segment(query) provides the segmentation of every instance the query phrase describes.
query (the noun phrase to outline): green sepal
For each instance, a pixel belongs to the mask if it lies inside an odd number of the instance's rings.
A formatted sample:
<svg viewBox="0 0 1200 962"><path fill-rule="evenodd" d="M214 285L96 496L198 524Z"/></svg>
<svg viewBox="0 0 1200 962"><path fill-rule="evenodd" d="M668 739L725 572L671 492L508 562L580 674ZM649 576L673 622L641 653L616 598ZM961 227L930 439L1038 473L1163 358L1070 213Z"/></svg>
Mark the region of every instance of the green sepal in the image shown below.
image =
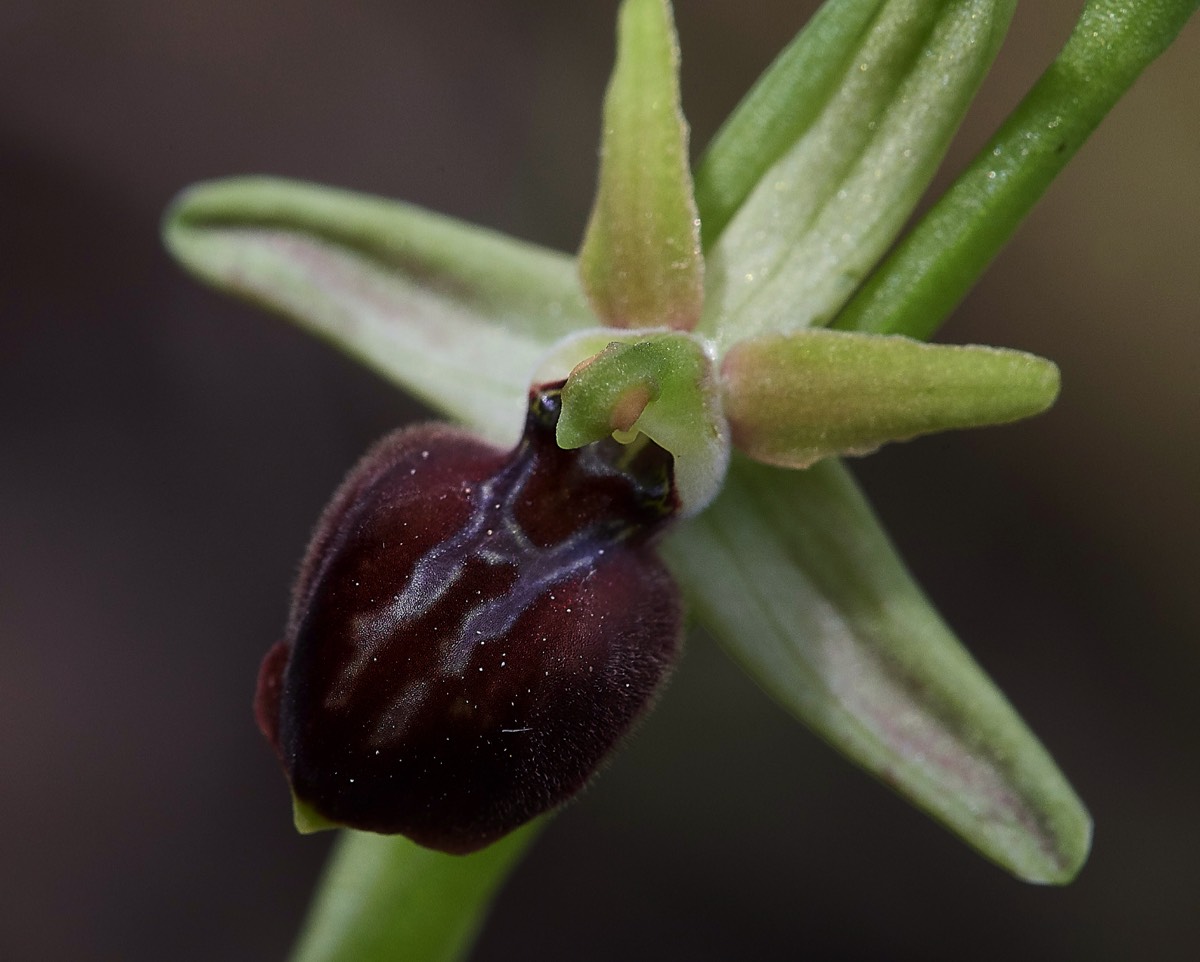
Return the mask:
<svg viewBox="0 0 1200 962"><path fill-rule="evenodd" d="M563 335L595 324L569 257L408 205L320 186L268 178L238 178L196 185L183 193L168 212L163 232L169 249L188 269L214 286L284 314L381 373L442 412L471 425L493 441L512 444L518 435L531 373L543 353Z"/></svg>
<svg viewBox="0 0 1200 962"><path fill-rule="evenodd" d="M1071 881L1086 859L1091 837L1090 817L1046 751L947 627L907 573L850 476L836 460L825 461L805 471L781 470L734 456L723 492L704 514L681 527L664 545L665 556L685 589L696 617L769 694L844 754L949 827L980 852L1025 881L1061 884Z"/></svg>
<svg viewBox="0 0 1200 962"><path fill-rule="evenodd" d="M757 181L708 253L705 311L699 330L713 337L721 349L738 339L772 331L787 331L828 324L896 237L932 177L974 93L995 56L1012 14L1015 0L887 0L865 30L855 29L866 11L847 4L848 29L834 36L845 45L836 84L823 75L820 107L815 113L806 93L791 95L781 86L763 110L783 123L793 98L812 119ZM799 57L803 46L784 54ZM822 56L830 62L836 58L832 50ZM724 162L718 153L706 163Z"/></svg>
<svg viewBox="0 0 1200 962"><path fill-rule="evenodd" d="M735 447L759 461L799 469L832 455L867 454L887 442L945 430L1006 423L1040 413L1052 405L1059 391L1059 371L1051 361L1023 352L978 346L932 345L902 337L886 337L817 329L782 335L768 335L736 343L722 359L723 404Z"/></svg>
<svg viewBox="0 0 1200 962"><path fill-rule="evenodd" d="M632 441L640 431L674 455L675 483L685 517L696 513L709 504L720 489L729 460L729 434L720 410L719 388L703 344L684 332L645 334L633 341L612 341L605 349L576 368L565 383L556 439L562 448L576 448L611 435Z"/></svg>
<svg viewBox="0 0 1200 962"><path fill-rule="evenodd" d="M493 896L537 833L540 822L521 829L480 852L466 856L448 855L421 847L401 836L386 836L343 830L290 962L393 962L398 958L432 962L457 962L467 955L476 938Z"/></svg>
<svg viewBox="0 0 1200 962"><path fill-rule="evenodd" d="M597 314L605 325L622 328L665 327L688 330L698 323L704 296L704 270L688 155L688 128L680 108L678 78L679 54L670 5L664 0L624 0L619 13L617 59L605 100L597 195L579 257L580 277Z"/></svg>

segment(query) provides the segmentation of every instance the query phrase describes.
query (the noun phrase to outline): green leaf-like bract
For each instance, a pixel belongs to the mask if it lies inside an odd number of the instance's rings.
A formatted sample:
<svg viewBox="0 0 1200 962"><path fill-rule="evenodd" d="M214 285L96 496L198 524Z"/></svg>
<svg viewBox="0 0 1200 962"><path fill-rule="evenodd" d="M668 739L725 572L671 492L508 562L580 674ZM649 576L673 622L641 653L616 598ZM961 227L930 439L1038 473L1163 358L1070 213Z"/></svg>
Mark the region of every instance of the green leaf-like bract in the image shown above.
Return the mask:
<svg viewBox="0 0 1200 962"><path fill-rule="evenodd" d="M763 172L708 251L705 309L699 330L714 337L721 348L743 337L827 325L896 237L932 177L1008 26L1015 0L887 0L867 24L865 6L842 1L830 18L822 21L820 34L845 45L820 55L820 85L814 93L770 83L751 94L730 123L738 130L741 115L777 119L796 138ZM798 43L785 51L771 75L807 74L789 62L811 56L809 45ZM721 138L708 153L705 167L722 166L730 141ZM788 119L793 111L809 121L799 129ZM780 145L767 139L765 157L772 157ZM837 71L837 83L829 83L829 73ZM701 205L702 222L709 212Z"/></svg>
<svg viewBox="0 0 1200 962"><path fill-rule="evenodd" d="M934 333L996 255L1047 188L1103 118L1147 66L1165 50L1200 6L1199 0L1090 0L1063 50L1004 124L957 180L888 257L833 322L837 328L927 338Z"/></svg>
<svg viewBox="0 0 1200 962"><path fill-rule="evenodd" d="M828 0L754 85L709 144L695 171L695 193L697 205L703 211L702 234L704 248L708 250L769 168L814 124L848 70L865 33L885 0Z"/></svg>

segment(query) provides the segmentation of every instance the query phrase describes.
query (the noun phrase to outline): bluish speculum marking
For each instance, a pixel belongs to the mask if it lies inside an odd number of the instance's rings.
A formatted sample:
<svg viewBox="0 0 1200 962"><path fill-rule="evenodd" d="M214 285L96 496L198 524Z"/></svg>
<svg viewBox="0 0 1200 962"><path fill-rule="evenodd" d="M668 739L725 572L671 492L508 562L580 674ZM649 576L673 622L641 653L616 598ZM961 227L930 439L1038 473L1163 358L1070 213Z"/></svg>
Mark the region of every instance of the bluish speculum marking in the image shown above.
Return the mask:
<svg viewBox="0 0 1200 962"><path fill-rule="evenodd" d="M516 516L515 501L521 496L538 461L518 455L498 475L469 490L473 506L469 522L455 537L430 549L417 562L406 587L376 613L362 620L363 650L367 651L405 624L414 624L455 592L472 560L489 567L512 566L519 574L504 593L486 600L480 592L460 600L463 616L442 666L444 674L461 677L476 646L509 634L522 612L555 585L592 569L603 556L605 544L612 542L619 532L588 529L574 533L564 541L542 547L533 542ZM367 665L362 660L354 666L360 670Z"/></svg>
<svg viewBox="0 0 1200 962"><path fill-rule="evenodd" d="M285 763L297 795L326 818L371 830L406 833L420 842L452 852L477 849L577 792L606 753L644 710L676 655L680 623L677 590L652 547L675 508L670 455L650 442L624 448L612 440L566 452L554 442L559 390L535 392L522 442L508 456L463 433L437 426L413 429L385 440L353 472L319 526L298 584L285 652L268 656L260 683L259 718Z"/></svg>

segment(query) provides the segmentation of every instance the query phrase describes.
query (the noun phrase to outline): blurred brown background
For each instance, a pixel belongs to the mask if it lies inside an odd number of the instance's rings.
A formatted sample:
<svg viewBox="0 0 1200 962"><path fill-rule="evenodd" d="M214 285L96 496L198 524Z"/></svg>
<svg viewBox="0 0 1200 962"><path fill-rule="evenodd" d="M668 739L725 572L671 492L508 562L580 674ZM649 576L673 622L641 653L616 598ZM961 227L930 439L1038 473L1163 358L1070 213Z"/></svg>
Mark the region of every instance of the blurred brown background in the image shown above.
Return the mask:
<svg viewBox="0 0 1200 962"><path fill-rule="evenodd" d="M257 661L282 627L289 580L313 519L341 474L372 439L418 411L398 393L283 323L199 288L171 264L157 243L157 218L174 192L196 179L246 171L292 175L400 197L551 245L573 248L587 212L615 4L503 0L111 2L6 0L0 7L0 960L279 960L296 928L328 840L291 832L284 784L248 710ZM1196 572L1200 551L1200 23L1194 23L1095 135L945 331L947 339L1019 346L1057 359L1066 385L1059 407L1035 423L900 445L855 466L917 575L1063 765L1096 816L1095 854L1075 886L1056 891L1018 884L844 762L770 704L706 638L696 637L662 706L586 798L556 821L500 899L477 953L478 960L1192 959L1200 940L1200 616ZM699 146L813 7L810 1L679 0L686 105ZM1080 3L1026 3L950 163L968 157L1061 45Z"/></svg>

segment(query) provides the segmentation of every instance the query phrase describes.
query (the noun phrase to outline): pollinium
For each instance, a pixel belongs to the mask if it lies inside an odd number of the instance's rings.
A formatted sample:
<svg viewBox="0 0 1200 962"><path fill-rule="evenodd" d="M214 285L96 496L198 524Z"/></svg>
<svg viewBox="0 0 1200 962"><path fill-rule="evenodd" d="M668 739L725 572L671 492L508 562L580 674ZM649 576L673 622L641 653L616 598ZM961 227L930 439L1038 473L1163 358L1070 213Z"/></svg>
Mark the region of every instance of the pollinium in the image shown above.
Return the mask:
<svg viewBox="0 0 1200 962"><path fill-rule="evenodd" d="M428 847L454 853L474 852L575 795L649 704L677 655L681 633L679 592L653 546L678 509L670 454L644 438L628 447L609 440L566 451L555 443L561 384L533 390L523 438L512 452L502 452L461 430L438 424L401 430L384 439L352 470L318 523L295 586L286 635L265 657L255 704L259 724L283 763L296 799L330 822L379 833L401 833Z"/></svg>

